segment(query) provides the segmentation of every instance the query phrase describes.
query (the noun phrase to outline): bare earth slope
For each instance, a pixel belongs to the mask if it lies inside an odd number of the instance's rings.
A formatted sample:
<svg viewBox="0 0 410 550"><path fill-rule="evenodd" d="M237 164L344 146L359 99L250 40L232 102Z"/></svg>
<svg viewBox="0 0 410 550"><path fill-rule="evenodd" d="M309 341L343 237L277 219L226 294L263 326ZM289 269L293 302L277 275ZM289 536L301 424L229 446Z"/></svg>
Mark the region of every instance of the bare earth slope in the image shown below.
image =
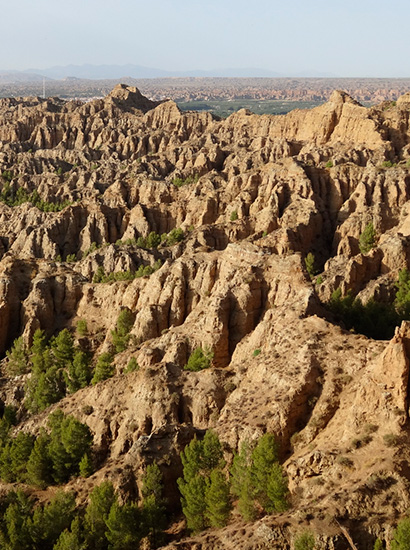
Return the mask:
<svg viewBox="0 0 410 550"><path fill-rule="evenodd" d="M167 549L257 549L288 548L297 533L309 525L318 535L321 548L350 548L343 529L347 529L359 548L372 548L376 536L389 541L393 526L410 506L408 391L410 340L410 324L403 323L391 341L375 340L341 329L323 305L337 288L361 297L392 301L399 270L410 264L410 95L401 96L396 105L388 103L367 110L343 92L334 92L327 103L310 111L295 111L283 116L257 116L243 110L222 121L197 112L181 113L172 101L156 104L141 96L137 89L118 86L104 99L85 104L33 98L0 100L0 164L3 198L13 199L37 192L46 204L68 202L59 212L45 211L24 200L11 206L0 202L0 350L3 354L20 334L29 345L36 329L43 328L49 336L65 327L73 329L80 318L89 326L85 344L96 355L110 348L112 330L122 308L129 307L135 317L129 349L115 356L116 376L68 396L42 413L30 416L21 409L22 423L16 427L36 434L52 408L60 407L91 427L100 468L88 479L69 482L81 501L99 480L110 478L123 494L132 493L145 465L157 459L164 474L170 503L178 510L175 479L182 473L178 454L194 435L212 427L224 443L228 462L243 440L254 440L267 431L277 435L291 494L291 510L244 525L237 516L228 527L171 543ZM93 276L102 265L106 274L152 265L160 258L163 266L150 276L127 281L93 283ZM11 379L4 374L1 389L2 402L20 407L26 375ZM165 233L181 227L185 240L171 245L165 241L158 249L136 247L138 237ZM211 348L214 355L210 369L195 373L183 370L190 353L198 346ZM368 254L360 254L359 237L370 221L376 230L377 244ZM314 253L321 279L310 280L303 261L309 252ZM140 371L122 374L131 356L136 358ZM395 446L387 446L385 435L395 435Z"/></svg>

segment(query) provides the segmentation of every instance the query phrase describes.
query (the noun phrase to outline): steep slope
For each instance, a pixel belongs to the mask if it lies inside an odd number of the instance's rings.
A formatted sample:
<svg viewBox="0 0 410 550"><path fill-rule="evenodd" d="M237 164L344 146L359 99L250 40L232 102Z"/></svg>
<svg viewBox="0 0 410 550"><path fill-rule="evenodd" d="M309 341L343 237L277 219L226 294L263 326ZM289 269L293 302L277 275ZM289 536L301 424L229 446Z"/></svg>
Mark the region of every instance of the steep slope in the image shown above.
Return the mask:
<svg viewBox="0 0 410 550"><path fill-rule="evenodd" d="M198 537L170 543L169 548L286 548L308 524L318 535L321 548L347 548L346 528L360 548L371 548L376 537L390 540L393 526L409 507L408 395L410 328L405 321L391 340L373 340L340 327L326 305L335 290L392 304L400 269L410 266L410 165L409 96L367 110L343 92L334 92L327 103L310 111L295 111L283 116L257 116L243 110L223 120L195 112L181 113L172 101L157 104L141 96L138 90L120 85L104 99L85 104L32 98L0 100L0 352L4 354L19 335L28 347L37 328L51 336L68 327L79 345L93 355L93 366L101 353L110 352L118 316L127 307L132 314L131 340L114 355L115 376L66 396L40 413L27 413L24 403L30 373L11 377L8 358L4 359L0 393L3 404L16 406L20 422L15 429L37 434L52 410L59 408L86 423L93 432L96 472L84 480L72 479L67 485L83 503L94 485L110 478L124 497L137 495L145 465L157 460L164 476L168 501L176 517L180 511L176 479L181 474L180 451L196 435L212 427L221 438L228 463L243 440L254 441L265 432L276 434L291 494L290 511L246 525L236 515L231 526ZM212 367L199 373L183 370L191 353L197 346L213 351ZM370 252L361 254L361 235L370 223L376 231ZM313 252L317 274L311 281L304 261ZM140 370L124 374L131 357L135 357ZM79 320L87 322L86 335L75 329ZM139 266L153 268L134 278Z"/></svg>

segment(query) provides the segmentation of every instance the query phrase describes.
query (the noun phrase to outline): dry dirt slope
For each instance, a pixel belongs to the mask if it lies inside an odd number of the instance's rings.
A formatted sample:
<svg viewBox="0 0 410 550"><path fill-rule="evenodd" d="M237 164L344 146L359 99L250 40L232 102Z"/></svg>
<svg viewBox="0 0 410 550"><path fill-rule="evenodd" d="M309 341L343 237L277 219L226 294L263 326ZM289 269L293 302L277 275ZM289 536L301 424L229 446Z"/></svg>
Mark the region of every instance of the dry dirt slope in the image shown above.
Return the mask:
<svg viewBox="0 0 410 550"><path fill-rule="evenodd" d="M49 336L67 326L74 331L78 319L86 320L89 334L79 342L96 355L110 349L111 335L121 308L128 307L135 317L129 349L115 356L116 376L63 399L56 405L91 426L100 468L91 478L69 484L83 500L94 484L107 477L125 494L134 492L145 465L157 459L164 473L170 503L177 507L175 480L180 473L179 452L195 433L213 427L227 448L227 459L244 439L254 440L268 430L279 438L293 505L288 513L244 526L238 519L225 529L173 544L169 548L200 549L288 548L295 535L308 525L318 534L320 548L349 548L343 529L347 529L360 549L372 548L376 536L390 540L392 527L409 507L408 428L408 385L410 326L404 323L391 341L375 341L338 327L324 305L335 289L392 302L399 270L408 266L410 247L410 96L366 110L343 92L335 92L326 104L310 111L294 111L284 116L257 116L243 110L221 121L208 114L181 113L173 102L154 104L133 89L118 85L107 98L85 104L38 98L0 100L0 164L3 201L0 205L0 349L3 354L20 334L29 345L35 330L41 327ZM106 274L152 265L160 258L163 266L150 276L127 281L95 283L92 277L102 265ZM213 367L197 374L182 370L191 352L197 345L213 349ZM156 249L138 247L135 240L152 232L162 234L181 227L185 239L175 244L166 241ZM4 372L1 394L5 404L21 405L25 378L9 379ZM22 413L19 428L37 433L51 409L34 416ZM376 230L375 248L361 255L358 238L370 221ZM312 284L303 261L312 251L320 276ZM122 374L131 356L141 366L137 373ZM40 209L26 199L35 189L43 201ZM384 436L395 434L395 447L386 446ZM60 203L62 210L47 212L49 203Z"/></svg>

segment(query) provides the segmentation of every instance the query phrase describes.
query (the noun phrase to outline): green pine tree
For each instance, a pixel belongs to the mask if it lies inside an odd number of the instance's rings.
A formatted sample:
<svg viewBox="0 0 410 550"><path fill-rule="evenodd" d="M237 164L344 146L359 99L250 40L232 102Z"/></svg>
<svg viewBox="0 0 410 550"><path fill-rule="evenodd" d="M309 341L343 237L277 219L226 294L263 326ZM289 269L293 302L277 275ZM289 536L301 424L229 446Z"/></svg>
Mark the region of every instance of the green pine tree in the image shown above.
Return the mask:
<svg viewBox="0 0 410 550"><path fill-rule="evenodd" d="M49 448L50 438L44 429L36 439L27 464L27 481L32 484L44 490L52 481L52 462L49 453Z"/></svg>
<svg viewBox="0 0 410 550"><path fill-rule="evenodd" d="M111 354L107 352L100 354L97 360L93 377L91 383L94 385L101 381L105 380L113 376L115 371L115 367L111 364L113 359Z"/></svg>
<svg viewBox="0 0 410 550"><path fill-rule="evenodd" d="M86 478L90 476L93 472L94 470L92 462L88 453L85 453L82 458L79 464L79 472L80 476Z"/></svg>
<svg viewBox="0 0 410 550"><path fill-rule="evenodd" d="M206 486L207 485L205 477L198 474L187 483L180 477L177 482L181 495L181 501L182 509L186 519L188 529L192 530L194 532L198 532L206 528L207 524L205 496Z"/></svg>
<svg viewBox="0 0 410 550"><path fill-rule="evenodd" d="M47 344L45 334L43 330L37 329L33 336L33 340L32 345L30 349L30 356L34 371L36 371L40 373L46 370L50 367L49 360L45 358L45 353L47 349Z"/></svg>
<svg viewBox="0 0 410 550"><path fill-rule="evenodd" d="M8 361L6 364L6 369L9 376L15 376L19 375L24 374L30 371L30 364L28 356L28 350L21 336L15 340L11 349L11 350L6 352L6 354Z"/></svg>
<svg viewBox="0 0 410 550"><path fill-rule="evenodd" d="M61 533L66 529L68 529L74 517L76 505L74 494L60 490L52 499L51 501L42 508L37 506L32 518L32 534L35 534L35 547L40 548L52 548L57 541Z"/></svg>
<svg viewBox="0 0 410 550"><path fill-rule="evenodd" d="M163 497L163 476L156 462L147 466L146 472L143 478L142 494L143 496L143 505L142 512L144 525L153 546L156 547L161 537L161 531L166 527L166 518L165 501Z"/></svg>
<svg viewBox="0 0 410 550"><path fill-rule="evenodd" d="M287 496L288 498L288 486L287 479L284 475L281 465L278 463L273 464L270 471L267 482L266 492L268 499L265 509L268 513L285 511L288 507Z"/></svg>
<svg viewBox="0 0 410 550"><path fill-rule="evenodd" d="M95 487L90 495L90 500L85 512L84 523L87 547L93 550L104 550L108 549L108 542L105 534L107 529L106 523L112 506L117 500L112 483L107 481Z"/></svg>
<svg viewBox="0 0 410 550"><path fill-rule="evenodd" d="M239 453L234 455L233 462L230 470L231 478L231 491L238 499L238 509L245 521L252 521L256 518L255 495L255 490L251 478L251 463L252 465L250 445L246 441L242 443Z"/></svg>
<svg viewBox="0 0 410 550"><path fill-rule="evenodd" d="M66 529L61 533L56 543L53 547L53 550L84 550L83 539L81 529L81 522L79 516L78 516L72 521L70 530Z"/></svg>
<svg viewBox="0 0 410 550"><path fill-rule="evenodd" d="M120 312L118 317L115 330L111 332L112 340L114 348L116 353L119 353L123 351L127 348L130 337L130 332L133 326L134 322L134 316L131 311L127 307Z"/></svg>
<svg viewBox="0 0 410 550"><path fill-rule="evenodd" d="M33 503L21 490L8 495L9 500L11 501L6 510L3 518L5 527L3 533L7 542L5 548L8 550L32 550L33 546L33 542L31 534L31 518Z"/></svg>
<svg viewBox="0 0 410 550"><path fill-rule="evenodd" d="M206 515L211 526L219 528L225 526L228 522L231 511L230 492L229 484L224 474L220 470L216 469L210 473L210 482L205 491Z"/></svg>
<svg viewBox="0 0 410 550"><path fill-rule="evenodd" d="M278 461L278 445L273 435L271 434L264 434L259 440L251 455L252 459L251 475L253 484L255 489L256 498L264 510L265 509L270 508L270 501L267 493L268 481L272 468Z"/></svg>
<svg viewBox="0 0 410 550"><path fill-rule="evenodd" d="M28 461L34 446L34 437L30 434L20 431L16 437L12 441L10 455L11 453L11 470L13 473L13 477L18 481L25 481L26 477L26 470Z"/></svg>
<svg viewBox="0 0 410 550"><path fill-rule="evenodd" d="M110 550L131 550L138 547L142 534L140 523L140 516L138 507L134 504L125 504L121 507L116 500L111 507L107 518L105 522L107 529L105 534L108 542Z"/></svg>
<svg viewBox="0 0 410 550"><path fill-rule="evenodd" d="M81 350L76 350L72 363L69 363L67 370L64 374L67 388L70 393L74 393L80 389L85 388L89 384L91 377L90 362L88 354L87 354Z"/></svg>
<svg viewBox="0 0 410 550"><path fill-rule="evenodd" d="M64 368L68 367L73 360L74 356L74 342L73 338L68 329L64 329L51 341L51 348L53 355L55 359L55 365L59 368Z"/></svg>

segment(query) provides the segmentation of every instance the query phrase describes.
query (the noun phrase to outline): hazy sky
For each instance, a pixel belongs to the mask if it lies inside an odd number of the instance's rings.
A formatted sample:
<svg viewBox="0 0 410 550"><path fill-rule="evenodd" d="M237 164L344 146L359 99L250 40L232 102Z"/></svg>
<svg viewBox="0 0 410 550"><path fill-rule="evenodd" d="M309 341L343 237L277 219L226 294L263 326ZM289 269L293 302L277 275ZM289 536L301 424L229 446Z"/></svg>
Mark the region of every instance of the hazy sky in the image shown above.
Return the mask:
<svg viewBox="0 0 410 550"><path fill-rule="evenodd" d="M339 76L410 77L410 33L408 29L410 18L410 2L404 0L345 0L282 0L121 0L0 0L2 27L0 35L0 70L46 68L54 65L83 64L133 64L169 70L209 69L249 67L262 68L287 74L327 72Z"/></svg>

